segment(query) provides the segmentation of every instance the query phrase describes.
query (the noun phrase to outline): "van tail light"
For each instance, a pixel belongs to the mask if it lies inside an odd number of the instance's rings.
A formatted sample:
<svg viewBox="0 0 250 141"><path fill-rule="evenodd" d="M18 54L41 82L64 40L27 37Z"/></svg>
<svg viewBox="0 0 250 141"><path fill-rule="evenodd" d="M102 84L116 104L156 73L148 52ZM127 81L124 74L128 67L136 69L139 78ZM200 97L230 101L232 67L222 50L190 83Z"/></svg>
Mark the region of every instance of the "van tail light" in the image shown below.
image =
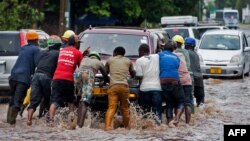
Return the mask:
<svg viewBox="0 0 250 141"><path fill-rule="evenodd" d="M25 45L26 43L27 45L27 42L26 37L24 32L20 32L20 43L21 47Z"/></svg>

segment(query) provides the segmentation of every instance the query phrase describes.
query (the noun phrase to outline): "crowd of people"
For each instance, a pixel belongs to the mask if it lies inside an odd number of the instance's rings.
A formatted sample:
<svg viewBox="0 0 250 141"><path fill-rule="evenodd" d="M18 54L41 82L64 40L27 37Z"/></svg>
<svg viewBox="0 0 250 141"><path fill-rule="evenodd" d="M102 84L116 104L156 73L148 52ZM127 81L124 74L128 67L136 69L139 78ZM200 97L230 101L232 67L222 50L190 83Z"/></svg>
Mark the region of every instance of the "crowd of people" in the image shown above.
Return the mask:
<svg viewBox="0 0 250 141"><path fill-rule="evenodd" d="M26 37L29 43L21 48L18 58L12 70L9 78L9 82L11 90L11 98L8 109L7 116L7 123L15 125L18 113L22 113L26 106L28 105L27 125L31 127L33 114L40 104L39 118L48 112L47 123L48 126L53 126L56 112L58 108L67 106L70 112L69 116L75 115L74 111L77 111L77 125L80 129L84 126L87 110L91 103L92 95L96 74L100 71L104 79L104 85L109 84L108 95L108 108L105 115L105 125L104 129L108 131L113 129L112 125L113 119L119 103L123 121L123 127L129 128L130 115L129 106L129 94L128 75L132 78L139 80L140 83L138 103L142 108L145 113L152 111L155 115L155 121L157 125L162 125L162 113L166 110L166 116L168 127L177 127L183 113L185 113L185 122L189 125L191 118L191 114L194 113L194 103L193 96L195 97L197 106L204 106L204 100L205 96L203 80L199 62L199 57L194 49L196 45L195 39L186 37L185 41L182 36L176 35L170 40L157 49L158 53L150 54L150 47L146 44L141 44L138 50L139 57L136 61L134 65L129 58L125 57L126 51L124 47L120 46L116 47L113 52L113 56L109 58L105 64L102 63L99 53L95 51L89 51L87 48L84 52L79 51L80 43L80 39L72 30L66 30L61 39L58 35L51 35L47 42L49 47L44 50L40 50L38 46L38 34L32 30L27 32ZM30 94L30 102L27 104L25 99L28 89L31 89ZM166 102L166 108L162 108L162 102Z"/></svg>

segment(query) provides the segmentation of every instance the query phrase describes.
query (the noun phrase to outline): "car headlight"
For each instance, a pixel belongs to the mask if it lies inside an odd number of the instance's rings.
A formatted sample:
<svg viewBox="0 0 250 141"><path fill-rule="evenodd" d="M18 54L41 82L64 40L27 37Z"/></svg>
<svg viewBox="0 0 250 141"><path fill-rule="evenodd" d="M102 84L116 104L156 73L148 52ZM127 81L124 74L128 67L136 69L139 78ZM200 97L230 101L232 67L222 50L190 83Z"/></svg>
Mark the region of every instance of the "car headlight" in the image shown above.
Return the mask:
<svg viewBox="0 0 250 141"><path fill-rule="evenodd" d="M230 61L230 63L237 64L239 64L241 61L241 56L240 55L236 55L232 57Z"/></svg>

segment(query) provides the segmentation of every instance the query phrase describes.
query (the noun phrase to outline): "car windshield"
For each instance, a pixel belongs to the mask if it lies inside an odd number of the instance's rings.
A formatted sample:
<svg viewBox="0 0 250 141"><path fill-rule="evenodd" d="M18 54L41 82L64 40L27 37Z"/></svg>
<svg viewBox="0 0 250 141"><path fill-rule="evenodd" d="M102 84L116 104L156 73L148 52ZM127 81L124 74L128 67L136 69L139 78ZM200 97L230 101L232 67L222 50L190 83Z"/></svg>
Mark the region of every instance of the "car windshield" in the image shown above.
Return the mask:
<svg viewBox="0 0 250 141"><path fill-rule="evenodd" d="M0 33L0 56L5 56L18 55L20 48L20 41L19 34L17 33L7 33L9 34L4 33Z"/></svg>
<svg viewBox="0 0 250 141"><path fill-rule="evenodd" d="M204 37L203 37L199 48L201 49L216 50L239 50L240 48L240 39L238 35L204 35Z"/></svg>
<svg viewBox="0 0 250 141"><path fill-rule="evenodd" d="M189 37L188 29L182 29L174 28L172 29L166 29L166 30L168 33L170 37L171 38L176 35L180 35L185 39L187 37Z"/></svg>
<svg viewBox="0 0 250 141"><path fill-rule="evenodd" d="M113 55L113 51L116 47L120 46L124 47L126 51L125 56L138 57L138 49L140 45L144 43L147 44L148 44L148 40L147 36L139 35L124 34L104 33L87 33L89 34L84 34L81 39L82 42L80 46L80 50L83 51L89 47L91 51L96 51L100 53L102 55L106 55L111 56Z"/></svg>

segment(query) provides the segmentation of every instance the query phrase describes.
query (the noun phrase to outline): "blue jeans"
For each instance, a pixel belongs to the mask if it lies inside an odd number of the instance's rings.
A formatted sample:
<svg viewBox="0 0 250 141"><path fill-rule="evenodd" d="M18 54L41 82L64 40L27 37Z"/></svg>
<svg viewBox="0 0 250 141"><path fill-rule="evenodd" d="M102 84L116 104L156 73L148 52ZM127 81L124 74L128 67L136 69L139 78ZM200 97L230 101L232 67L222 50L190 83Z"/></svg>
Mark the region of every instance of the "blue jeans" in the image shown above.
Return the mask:
<svg viewBox="0 0 250 141"><path fill-rule="evenodd" d="M140 91L140 95L142 99L142 105L145 112L150 112L152 107L152 110L158 118L158 120L161 120L161 116L162 112L161 113L162 108L161 110L162 104L162 100L161 91L149 91L143 92L145 91Z"/></svg>
<svg viewBox="0 0 250 141"><path fill-rule="evenodd" d="M183 109L184 107L185 98L183 88L181 84L174 85L172 84L161 84L162 90L163 90L162 95L167 105L166 106L167 110L166 114L168 119L173 119L173 110L176 109Z"/></svg>

